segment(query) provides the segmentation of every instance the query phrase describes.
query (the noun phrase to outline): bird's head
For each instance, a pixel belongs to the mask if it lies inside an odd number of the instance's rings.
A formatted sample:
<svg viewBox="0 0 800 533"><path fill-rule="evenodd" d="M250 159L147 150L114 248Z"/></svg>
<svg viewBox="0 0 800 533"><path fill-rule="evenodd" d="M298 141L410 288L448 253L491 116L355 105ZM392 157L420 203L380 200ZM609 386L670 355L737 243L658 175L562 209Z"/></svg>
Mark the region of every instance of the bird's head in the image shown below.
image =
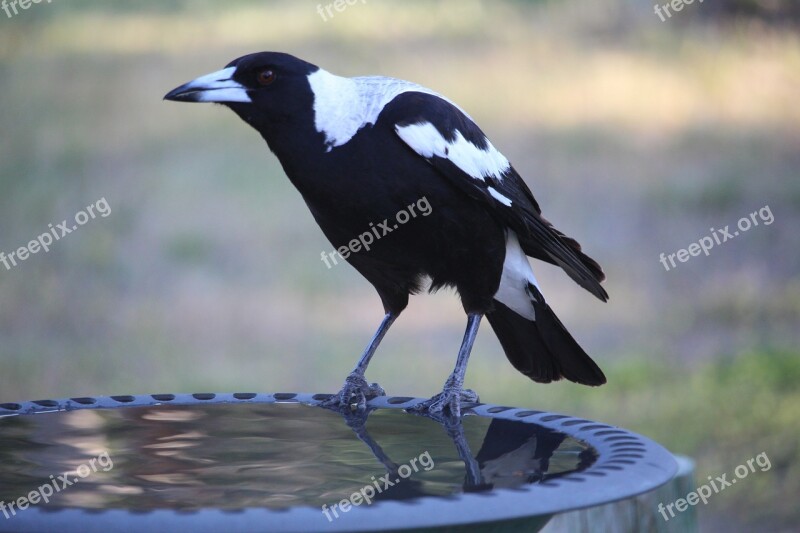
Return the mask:
<svg viewBox="0 0 800 533"><path fill-rule="evenodd" d="M222 104L230 108L247 122L256 127L271 123L281 122L313 106L313 95L309 88L308 75L318 70L316 66L288 54L275 52L262 52L243 56L231 62L223 69L197 78L174 89L165 95L163 99L184 102L205 102Z"/></svg>

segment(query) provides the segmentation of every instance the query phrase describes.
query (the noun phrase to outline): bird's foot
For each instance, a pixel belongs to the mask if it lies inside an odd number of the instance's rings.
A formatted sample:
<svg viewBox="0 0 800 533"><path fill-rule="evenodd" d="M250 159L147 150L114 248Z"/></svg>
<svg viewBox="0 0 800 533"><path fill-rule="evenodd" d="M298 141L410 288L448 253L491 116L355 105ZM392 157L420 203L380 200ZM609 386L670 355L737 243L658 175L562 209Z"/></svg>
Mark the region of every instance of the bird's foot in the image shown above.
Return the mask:
<svg viewBox="0 0 800 533"><path fill-rule="evenodd" d="M331 407L341 409L363 411L366 407L367 400L379 396L386 396L384 389L379 384L375 383L369 384L364 377L365 376L355 373L351 373L346 379L341 391L321 403L323 407Z"/></svg>
<svg viewBox="0 0 800 533"><path fill-rule="evenodd" d="M442 415L460 418L462 405L468 406L479 402L478 394L469 389L463 389L461 386L446 384L442 392L425 401L415 405L407 410L420 413L427 413L431 415Z"/></svg>

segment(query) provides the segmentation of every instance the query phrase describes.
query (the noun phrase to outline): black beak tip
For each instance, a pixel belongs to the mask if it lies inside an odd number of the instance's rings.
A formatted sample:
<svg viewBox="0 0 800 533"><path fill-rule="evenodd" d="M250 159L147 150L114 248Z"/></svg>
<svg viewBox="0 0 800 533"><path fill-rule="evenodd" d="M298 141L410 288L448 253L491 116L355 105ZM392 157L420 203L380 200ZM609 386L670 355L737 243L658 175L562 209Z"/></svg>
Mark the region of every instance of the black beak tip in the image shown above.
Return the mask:
<svg viewBox="0 0 800 533"><path fill-rule="evenodd" d="M171 101L178 101L188 102L197 101L193 97L193 92L187 90L185 86L180 86L168 92L163 98L164 100Z"/></svg>

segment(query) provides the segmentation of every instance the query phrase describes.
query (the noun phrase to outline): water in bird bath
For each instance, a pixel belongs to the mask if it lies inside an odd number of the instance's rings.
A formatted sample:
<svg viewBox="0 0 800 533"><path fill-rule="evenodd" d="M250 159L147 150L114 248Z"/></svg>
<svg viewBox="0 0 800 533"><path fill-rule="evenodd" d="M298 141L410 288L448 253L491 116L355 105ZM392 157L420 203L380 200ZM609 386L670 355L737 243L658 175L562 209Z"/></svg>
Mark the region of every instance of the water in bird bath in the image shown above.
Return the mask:
<svg viewBox="0 0 800 533"><path fill-rule="evenodd" d="M54 489L46 507L143 510L219 508L223 509L313 507L329 506L364 490L372 501L405 500L426 496L445 497L464 492L486 491L540 482L589 467L596 459L594 449L581 441L536 424L474 416L465 417L461 426L444 426L434 420L395 409L379 409L362 416L343 416L337 412L297 403L201 404L187 405L161 405L112 409L87 409L0 418L0 501L11 502L49 483Z"/></svg>

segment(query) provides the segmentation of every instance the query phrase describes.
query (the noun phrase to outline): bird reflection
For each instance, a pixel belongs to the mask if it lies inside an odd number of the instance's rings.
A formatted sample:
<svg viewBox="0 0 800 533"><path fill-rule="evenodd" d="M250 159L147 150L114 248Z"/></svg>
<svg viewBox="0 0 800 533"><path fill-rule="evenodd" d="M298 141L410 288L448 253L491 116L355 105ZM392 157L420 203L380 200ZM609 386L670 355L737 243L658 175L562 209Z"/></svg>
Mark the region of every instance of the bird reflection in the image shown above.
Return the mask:
<svg viewBox="0 0 800 533"><path fill-rule="evenodd" d="M437 422L452 442L453 446L464 466L463 492L474 492L487 491L496 488L512 488L527 484L538 483L587 468L596 460L596 453L589 447L571 445L577 441L567 439L567 435L539 425L512 420L493 419L486 430L478 454L473 454L466 436L462 419L427 413L408 412L409 414L426 418ZM367 429L367 421L371 413L378 409L369 407L363 410L338 409L334 407L328 409L338 412L360 440L369 448L375 457L384 467L390 479L398 479L398 465L384 450ZM423 482L409 478L388 488L375 496L374 500L404 500L434 495Z"/></svg>
<svg viewBox="0 0 800 533"><path fill-rule="evenodd" d="M348 427L352 429L355 434L371 451L375 457L384 467L391 485L387 487L379 479L377 482L380 488L372 499L376 501L389 500L407 500L427 496L431 496L436 494L425 490L425 483L411 478L406 478L399 482L394 481L401 479L398 471L399 467L384 451L378 442L372 436L366 428L367 420L370 414L378 409L369 406L361 410L352 410L347 407L342 408L337 406L324 406L322 407L340 413Z"/></svg>
<svg viewBox="0 0 800 533"><path fill-rule="evenodd" d="M536 483L563 476L573 471L588 468L597 458L595 450L588 448L568 451L561 448L568 436L562 433L537 425L502 419L494 419L488 429L481 447L475 459L479 465L483 483L491 487L508 488L527 483ZM571 461L571 469L551 469L551 462L554 458Z"/></svg>

